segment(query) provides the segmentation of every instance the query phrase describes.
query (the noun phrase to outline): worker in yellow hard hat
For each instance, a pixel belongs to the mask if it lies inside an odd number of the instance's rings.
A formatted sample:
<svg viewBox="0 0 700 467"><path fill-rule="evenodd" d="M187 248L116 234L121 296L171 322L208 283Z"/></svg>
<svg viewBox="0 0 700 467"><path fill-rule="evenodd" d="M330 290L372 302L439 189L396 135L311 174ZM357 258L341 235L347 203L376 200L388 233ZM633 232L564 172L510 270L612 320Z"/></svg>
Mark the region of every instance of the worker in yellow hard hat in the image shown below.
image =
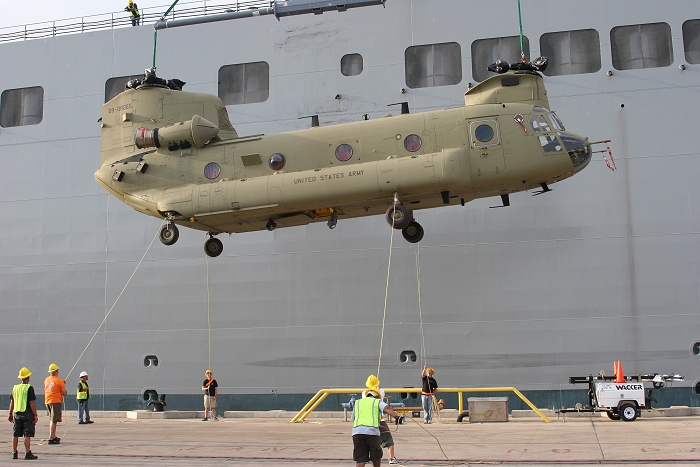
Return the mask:
<svg viewBox="0 0 700 467"><path fill-rule="evenodd" d="M67 390L65 385L65 381L58 377L59 371L59 366L53 363L48 367L49 376L45 379L44 384L45 404L48 409L50 414L49 429L50 430L48 444L60 444L60 438L56 437L56 431L57 423L62 420L62 410L63 396L67 395Z"/></svg>
<svg viewBox="0 0 700 467"><path fill-rule="evenodd" d="M141 16L139 12L137 4L132 1L134 0L128 0L128 6L123 10L129 12L132 24L132 26L136 26L140 24Z"/></svg>
<svg viewBox="0 0 700 467"><path fill-rule="evenodd" d="M389 464L399 464L395 456L395 447L394 440L383 413L382 412L379 427L380 432L381 448L388 448L389 460ZM386 396L383 389L379 389L380 381L377 376L372 374L366 379L366 386L368 389L363 392L363 398L366 398L369 392L373 393L389 406L389 397Z"/></svg>
<svg viewBox="0 0 700 467"><path fill-rule="evenodd" d="M436 380L433 378L434 372L433 368L425 366L422 373L422 404L424 412L424 424L430 424L432 420L432 413L433 401L435 398L436 391L438 387Z"/></svg>
<svg viewBox="0 0 700 467"><path fill-rule="evenodd" d="M355 402L353 409L353 426L352 430L353 446L353 457L357 467L362 467L369 461L376 466L380 465L383 454L381 443L380 431L381 415L385 413L397 417L396 413L391 406L381 400L381 393L378 387L379 379L372 374L366 383L377 382L377 386L370 387L368 383L368 388L363 393L363 398Z"/></svg>
<svg viewBox="0 0 700 467"><path fill-rule="evenodd" d="M13 459L18 459L18 441L20 436L24 436L25 455L24 460L33 460L39 458L31 452L31 439L35 434L35 426L38 421L38 413L36 407L36 396L33 388L29 383L31 372L28 368L24 367L19 370L18 378L23 381L19 384L15 385L12 390L8 420L13 423L13 432L12 445Z"/></svg>
<svg viewBox="0 0 700 467"><path fill-rule="evenodd" d="M218 383L213 377L213 372L210 370L206 370L205 375L206 378L203 383L202 387L202 391L204 391L204 417L201 421L207 421L209 412L210 410L214 421L219 420L216 414L216 398L218 391Z"/></svg>

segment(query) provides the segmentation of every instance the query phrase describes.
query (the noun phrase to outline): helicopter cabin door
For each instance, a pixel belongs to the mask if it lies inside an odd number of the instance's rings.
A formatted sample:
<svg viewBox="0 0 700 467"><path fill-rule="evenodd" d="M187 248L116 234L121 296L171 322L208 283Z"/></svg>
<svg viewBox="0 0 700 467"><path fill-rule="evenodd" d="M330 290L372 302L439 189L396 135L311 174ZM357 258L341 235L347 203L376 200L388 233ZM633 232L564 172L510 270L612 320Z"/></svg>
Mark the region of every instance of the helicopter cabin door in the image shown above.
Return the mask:
<svg viewBox="0 0 700 467"><path fill-rule="evenodd" d="M470 164L472 174L478 176L485 174L497 174L505 171L505 162L499 126L498 117L487 117L468 121L468 127L470 146Z"/></svg>

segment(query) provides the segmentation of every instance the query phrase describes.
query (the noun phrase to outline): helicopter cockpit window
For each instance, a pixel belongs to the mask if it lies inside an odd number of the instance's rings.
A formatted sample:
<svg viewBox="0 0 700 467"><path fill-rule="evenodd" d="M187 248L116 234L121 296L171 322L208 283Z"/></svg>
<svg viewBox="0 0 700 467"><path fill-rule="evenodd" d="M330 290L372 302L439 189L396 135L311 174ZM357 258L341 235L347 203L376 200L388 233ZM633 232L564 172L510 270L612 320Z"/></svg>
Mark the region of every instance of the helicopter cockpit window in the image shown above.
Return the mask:
<svg viewBox="0 0 700 467"><path fill-rule="evenodd" d="M556 136L552 135L545 135L541 136L537 136L545 153L561 152L563 149Z"/></svg>
<svg viewBox="0 0 700 467"><path fill-rule="evenodd" d="M404 141L404 146L406 150L410 152L414 152L420 149L422 145L422 141L419 135L411 134L406 137Z"/></svg>
<svg viewBox="0 0 700 467"><path fill-rule="evenodd" d="M276 154L271 155L269 161L269 165L272 170L278 171L284 168L285 164L286 164L286 160L285 156L279 153L274 153Z"/></svg>
<svg viewBox="0 0 700 467"><path fill-rule="evenodd" d="M553 127L557 130L565 130L563 123L553 111L551 114L549 114L551 121Z"/></svg>
<svg viewBox="0 0 700 467"><path fill-rule="evenodd" d="M206 178L212 180L217 178L220 174L221 170L220 166L216 163L214 162L210 162L205 166L204 170L204 174Z"/></svg>
<svg viewBox="0 0 700 467"><path fill-rule="evenodd" d="M535 114L530 117L530 123L532 127L534 132L542 132L542 131L546 132L551 131L549 124L543 115L539 115Z"/></svg>
<svg viewBox="0 0 700 467"><path fill-rule="evenodd" d="M474 133L477 140L481 142L486 142L491 141L494 135L494 131L492 127L486 124L482 124L477 127Z"/></svg>
<svg viewBox="0 0 700 467"><path fill-rule="evenodd" d="M353 150L351 146L347 144L341 144L336 148L335 155L338 160L343 162L349 160L353 154Z"/></svg>

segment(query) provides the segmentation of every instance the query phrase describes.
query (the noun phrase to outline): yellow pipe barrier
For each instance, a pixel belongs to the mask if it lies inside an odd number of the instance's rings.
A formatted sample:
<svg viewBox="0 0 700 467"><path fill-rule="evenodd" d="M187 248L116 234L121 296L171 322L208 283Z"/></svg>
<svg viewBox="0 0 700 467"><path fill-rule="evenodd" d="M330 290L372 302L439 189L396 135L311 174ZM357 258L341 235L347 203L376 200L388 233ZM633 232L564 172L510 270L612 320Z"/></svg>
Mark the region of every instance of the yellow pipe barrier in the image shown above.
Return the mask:
<svg viewBox="0 0 700 467"><path fill-rule="evenodd" d="M495 388L437 388L438 393L458 393L458 407L459 413L464 412L463 393L511 392L515 394L546 422L551 421L538 409L517 389L513 387L497 387ZM290 421L292 423L304 421L310 413L314 411L323 400L330 394L346 394L355 393L360 394L367 388L332 388L328 389L321 389L312 398ZM384 388L385 393L422 393L421 388Z"/></svg>

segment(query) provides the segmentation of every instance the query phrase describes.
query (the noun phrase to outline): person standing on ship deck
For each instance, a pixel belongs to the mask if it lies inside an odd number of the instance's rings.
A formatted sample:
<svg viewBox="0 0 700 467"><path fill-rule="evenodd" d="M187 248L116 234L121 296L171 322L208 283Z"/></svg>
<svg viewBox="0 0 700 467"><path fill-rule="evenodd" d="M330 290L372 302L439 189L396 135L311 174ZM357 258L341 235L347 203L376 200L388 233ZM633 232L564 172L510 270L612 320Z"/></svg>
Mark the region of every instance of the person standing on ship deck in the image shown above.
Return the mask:
<svg viewBox="0 0 700 467"><path fill-rule="evenodd" d="M134 0L129 0L127 7L123 10L129 12L131 19L132 26L136 26L140 24L141 16L139 12L137 4L132 1Z"/></svg>

